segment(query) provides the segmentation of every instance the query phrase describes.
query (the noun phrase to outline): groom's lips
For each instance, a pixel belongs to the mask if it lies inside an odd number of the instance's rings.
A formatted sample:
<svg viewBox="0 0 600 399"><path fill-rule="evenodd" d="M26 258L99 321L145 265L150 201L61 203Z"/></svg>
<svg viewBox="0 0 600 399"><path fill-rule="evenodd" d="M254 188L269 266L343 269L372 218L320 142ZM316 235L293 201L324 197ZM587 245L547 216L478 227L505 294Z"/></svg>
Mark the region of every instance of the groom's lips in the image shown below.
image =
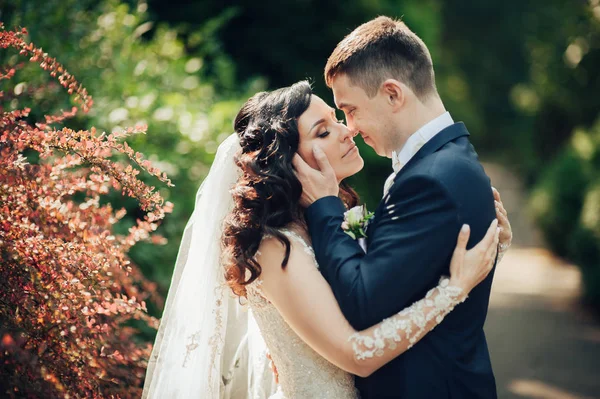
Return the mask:
<svg viewBox="0 0 600 399"><path fill-rule="evenodd" d="M349 150L342 156L342 158L346 157L348 154L356 148L356 146L354 143Z"/></svg>

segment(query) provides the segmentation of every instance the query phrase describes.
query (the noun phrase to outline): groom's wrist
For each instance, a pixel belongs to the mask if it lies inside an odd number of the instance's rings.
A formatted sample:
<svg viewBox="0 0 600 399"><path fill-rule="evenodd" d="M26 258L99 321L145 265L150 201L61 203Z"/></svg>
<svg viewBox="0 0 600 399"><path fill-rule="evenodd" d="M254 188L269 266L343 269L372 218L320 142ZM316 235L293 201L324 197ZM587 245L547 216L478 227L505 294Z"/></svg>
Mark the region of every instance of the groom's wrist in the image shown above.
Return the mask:
<svg viewBox="0 0 600 399"><path fill-rule="evenodd" d="M318 199L309 206L306 210L306 217L308 221L313 220L319 219L320 217L327 216L343 215L343 213L347 210L340 198L336 196L327 196Z"/></svg>

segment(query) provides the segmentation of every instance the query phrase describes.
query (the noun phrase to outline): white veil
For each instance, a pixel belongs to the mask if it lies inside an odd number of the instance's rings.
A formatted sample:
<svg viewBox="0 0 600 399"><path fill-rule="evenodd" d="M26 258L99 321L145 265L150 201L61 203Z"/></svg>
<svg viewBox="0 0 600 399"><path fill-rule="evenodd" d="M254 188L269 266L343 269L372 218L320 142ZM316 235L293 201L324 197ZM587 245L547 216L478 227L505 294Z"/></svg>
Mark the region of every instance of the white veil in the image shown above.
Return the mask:
<svg viewBox="0 0 600 399"><path fill-rule="evenodd" d="M276 391L276 384L266 356L266 347L253 317L247 306L242 306L237 298L225 284L224 271L220 263L222 222L234 205L229 191L238 179L238 170L234 162L234 155L240 149L238 135L232 134L220 145L208 175L203 182L197 193L194 211L185 229L176 263L161 322L147 369L142 398L155 399L177 398L186 399L224 399L267 398Z"/></svg>

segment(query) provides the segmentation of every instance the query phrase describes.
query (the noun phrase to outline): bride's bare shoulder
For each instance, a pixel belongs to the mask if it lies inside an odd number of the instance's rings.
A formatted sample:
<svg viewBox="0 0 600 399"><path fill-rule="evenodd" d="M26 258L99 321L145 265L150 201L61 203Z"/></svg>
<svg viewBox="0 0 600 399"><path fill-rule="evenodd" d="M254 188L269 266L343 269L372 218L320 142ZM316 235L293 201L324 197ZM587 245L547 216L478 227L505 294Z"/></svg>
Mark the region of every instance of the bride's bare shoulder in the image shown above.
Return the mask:
<svg viewBox="0 0 600 399"><path fill-rule="evenodd" d="M282 264L285 258L287 248L285 242L282 238L285 237L289 243L290 247L290 253L288 261L288 266L298 258L298 253L303 252L306 245L306 240L302 231L287 229L280 231L281 236L271 235L265 235L262 240L256 253L255 259L259 262L264 272L268 272L273 269L282 270Z"/></svg>
<svg viewBox="0 0 600 399"><path fill-rule="evenodd" d="M265 262L269 262L275 260L279 258L283 259L285 252L285 248L284 244L278 236L272 235L263 236L260 244L255 256L256 260L260 263Z"/></svg>

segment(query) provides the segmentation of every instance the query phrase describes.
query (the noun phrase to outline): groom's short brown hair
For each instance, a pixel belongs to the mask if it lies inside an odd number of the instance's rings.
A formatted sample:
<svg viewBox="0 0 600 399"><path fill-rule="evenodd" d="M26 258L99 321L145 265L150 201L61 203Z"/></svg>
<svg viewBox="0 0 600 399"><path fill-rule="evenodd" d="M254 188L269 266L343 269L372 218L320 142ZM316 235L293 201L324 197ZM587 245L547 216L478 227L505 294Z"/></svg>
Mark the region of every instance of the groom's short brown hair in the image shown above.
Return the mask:
<svg viewBox="0 0 600 399"><path fill-rule="evenodd" d="M409 86L419 98L423 99L436 92L434 72L431 56L424 42L401 21L382 16L359 26L341 41L336 47L327 62L324 73L327 85L331 88L334 77L340 74L346 74L352 83L359 86L371 97L375 95L383 81L390 78L395 79Z"/></svg>

